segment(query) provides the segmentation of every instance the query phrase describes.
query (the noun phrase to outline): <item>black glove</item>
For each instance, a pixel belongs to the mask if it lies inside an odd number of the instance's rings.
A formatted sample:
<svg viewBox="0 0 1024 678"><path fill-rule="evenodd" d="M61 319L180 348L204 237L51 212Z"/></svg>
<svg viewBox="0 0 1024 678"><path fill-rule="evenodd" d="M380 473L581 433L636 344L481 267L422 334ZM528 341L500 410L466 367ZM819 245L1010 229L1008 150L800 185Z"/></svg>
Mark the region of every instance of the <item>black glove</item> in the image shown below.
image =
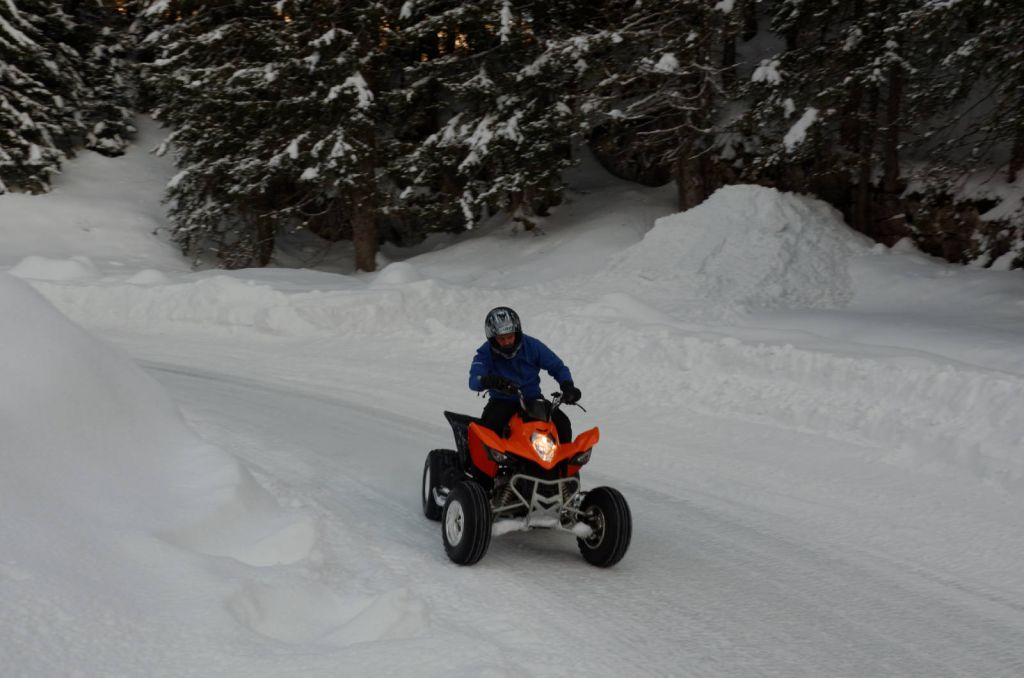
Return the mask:
<svg viewBox="0 0 1024 678"><path fill-rule="evenodd" d="M519 389L518 385L514 382L502 376L493 374L480 377L480 383L483 388L489 389L493 389L507 393L514 394L518 393Z"/></svg>
<svg viewBox="0 0 1024 678"><path fill-rule="evenodd" d="M572 381L561 382L560 386L562 393L561 401L563 404L572 405L576 404L580 400L582 395L580 390L576 387L574 385Z"/></svg>

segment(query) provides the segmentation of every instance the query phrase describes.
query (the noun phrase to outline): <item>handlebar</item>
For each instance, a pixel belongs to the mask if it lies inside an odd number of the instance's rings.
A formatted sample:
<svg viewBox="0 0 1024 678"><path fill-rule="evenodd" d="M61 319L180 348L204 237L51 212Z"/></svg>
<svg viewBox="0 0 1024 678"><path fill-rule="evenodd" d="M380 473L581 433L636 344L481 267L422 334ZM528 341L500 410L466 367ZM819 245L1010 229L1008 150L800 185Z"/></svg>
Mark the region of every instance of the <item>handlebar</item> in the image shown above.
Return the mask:
<svg viewBox="0 0 1024 678"><path fill-rule="evenodd" d="M562 393L557 391L552 393L551 394L551 411L554 412L563 404L561 399ZM519 396L520 403L520 407L525 410L526 408L526 401L522 390L517 387L516 391ZM570 404L586 412L585 408L577 402Z"/></svg>
<svg viewBox="0 0 1024 678"><path fill-rule="evenodd" d="M512 388L504 390L509 394L518 396L521 409L526 410L527 408L525 396L521 389L518 385L514 385ZM551 404L552 412L556 410L563 404L561 399L562 393L558 391L551 393ZM588 411L577 402L571 404L586 412ZM480 391L480 395L483 396L486 390Z"/></svg>

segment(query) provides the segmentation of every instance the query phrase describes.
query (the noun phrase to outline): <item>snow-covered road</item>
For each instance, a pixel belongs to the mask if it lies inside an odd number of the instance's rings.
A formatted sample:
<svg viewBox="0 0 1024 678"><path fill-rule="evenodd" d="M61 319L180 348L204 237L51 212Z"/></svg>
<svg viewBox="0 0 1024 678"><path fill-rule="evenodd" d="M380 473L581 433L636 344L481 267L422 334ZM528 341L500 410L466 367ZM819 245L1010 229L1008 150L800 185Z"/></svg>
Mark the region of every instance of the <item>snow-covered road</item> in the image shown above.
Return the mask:
<svg viewBox="0 0 1024 678"><path fill-rule="evenodd" d="M2 196L0 299L0 421L0 674L15 676L278 678L372 677L521 678L634 676L1020 678L1024 673L1024 280L1018 272L951 266L901 245L884 248L850 231L836 211L816 199L753 186L728 186L691 211L674 214L674 187L644 188L613 179L594 164L574 174L565 200L533 235L497 219L461 235L439 234L409 250L385 244L376 274L352 272L350 247L294 239L291 260L322 261L319 270L195 271L157 231L168 225L159 199L176 168L148 153L167 133L147 121L142 141L120 160L86 153L69 162L53 194ZM419 488L424 455L452 438L441 411L480 412L482 401L466 389L466 371L489 307L514 306L528 333L543 340L569 364L588 412L571 412L576 431L600 425L601 438L583 484L617 486L633 507L634 539L624 560L608 571L587 566L566 534L503 534L476 567L455 567L445 556L438 526L420 515Z"/></svg>
<svg viewBox="0 0 1024 678"><path fill-rule="evenodd" d="M982 486L955 489L879 461L879 450L743 421L698 417L675 423L673 433L645 439L644 431L664 424L642 414L601 419L607 461L596 455L585 485L614 484L626 494L634 511L635 537L627 559L611 570L597 570L582 562L571 539L557 533L510 534L495 540L483 562L468 569L447 562L437 526L420 515L417 491L423 456L429 448L449 445L438 401L436 422L425 422L426 407L406 416L374 393L342 395L322 385L260 382L236 373L167 364L165 357L146 366L180 404L193 426L206 438L242 458L282 503L315 515L322 539L311 580L397 596L391 614L415 616L406 644L429 642L437 647L436 665L416 660L427 675L448 665L456 675L501 675L514 665L535 676L589 675L714 676L1020 676L1024 670L1024 577L1016 573L1022 536L1014 529L1023 504L1007 495L985 496ZM266 591L254 591L252 604L264 610L253 629L283 641L309 641L332 629L332 600L310 597L285 604ZM643 449L677 439L687 453L672 464L670 451ZM971 551L971 533L985 532L983 552ZM970 518L957 511L957 496L974 507ZM395 657L384 663L400 673L411 669ZM1004 549L993 548L993 530L1004 532ZM613 451L626 440L635 448L628 454Z"/></svg>

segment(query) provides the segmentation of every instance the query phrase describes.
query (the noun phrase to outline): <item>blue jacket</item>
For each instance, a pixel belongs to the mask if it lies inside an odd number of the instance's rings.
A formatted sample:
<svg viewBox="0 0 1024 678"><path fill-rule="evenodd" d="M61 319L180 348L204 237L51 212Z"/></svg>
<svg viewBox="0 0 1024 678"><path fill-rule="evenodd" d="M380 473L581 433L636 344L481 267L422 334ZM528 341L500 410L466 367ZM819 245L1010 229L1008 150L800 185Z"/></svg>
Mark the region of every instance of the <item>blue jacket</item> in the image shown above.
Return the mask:
<svg viewBox="0 0 1024 678"><path fill-rule="evenodd" d="M560 384L573 379L570 371L556 354L539 340L523 334L521 347L515 356L509 359L493 351L489 342L485 342L477 351L470 368L469 379L469 388L474 391L483 391L479 378L492 374L503 376L518 384L526 399L536 399L542 397L540 385L540 369L544 370ZM489 389L489 397L499 399L512 400L517 397L494 389Z"/></svg>

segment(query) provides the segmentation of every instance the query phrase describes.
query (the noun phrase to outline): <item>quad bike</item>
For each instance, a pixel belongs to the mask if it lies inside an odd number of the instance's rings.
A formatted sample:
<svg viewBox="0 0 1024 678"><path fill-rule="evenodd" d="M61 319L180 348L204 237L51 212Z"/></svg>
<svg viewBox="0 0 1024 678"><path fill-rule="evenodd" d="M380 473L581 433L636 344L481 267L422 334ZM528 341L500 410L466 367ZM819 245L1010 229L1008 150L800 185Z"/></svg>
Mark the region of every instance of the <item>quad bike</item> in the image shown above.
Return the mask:
<svg viewBox="0 0 1024 678"><path fill-rule="evenodd" d="M619 491L605 486L582 492L578 470L589 461L600 432L596 427L579 434L573 442L560 443L552 416L561 405L561 393L553 393L551 402L545 399L526 400L519 391L520 411L510 419L506 438L483 426L478 418L446 411L444 415L453 429L457 450L435 449L428 454L424 468L421 494L423 514L430 520L441 520L443 541L448 558L460 565L473 565L485 555L493 534L540 528L555 529L572 533L585 560L596 566L609 567L620 561L629 547L632 529L630 508Z"/></svg>

